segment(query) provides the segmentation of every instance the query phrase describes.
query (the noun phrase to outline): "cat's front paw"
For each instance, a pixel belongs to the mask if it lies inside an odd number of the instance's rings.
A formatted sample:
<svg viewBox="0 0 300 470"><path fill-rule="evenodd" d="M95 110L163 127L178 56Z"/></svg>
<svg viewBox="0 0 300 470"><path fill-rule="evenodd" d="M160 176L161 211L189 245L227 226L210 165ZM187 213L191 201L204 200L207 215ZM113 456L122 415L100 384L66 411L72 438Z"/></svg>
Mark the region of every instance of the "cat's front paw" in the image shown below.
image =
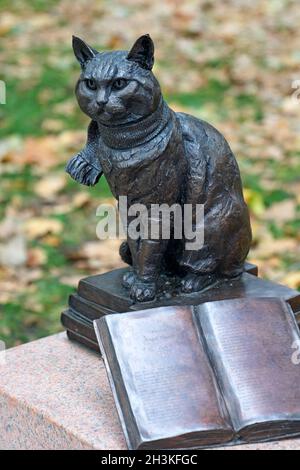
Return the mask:
<svg viewBox="0 0 300 470"><path fill-rule="evenodd" d="M129 270L123 275L122 282L123 286L128 289L131 288L135 281L137 276L136 277L136 273L131 270Z"/></svg>
<svg viewBox="0 0 300 470"><path fill-rule="evenodd" d="M184 293L189 293L196 292L200 291L209 286L215 283L216 278L212 275L206 274L208 275L201 275L193 273L188 273L181 281L181 291Z"/></svg>
<svg viewBox="0 0 300 470"><path fill-rule="evenodd" d="M154 299L156 295L156 283L154 282L148 282L137 279L136 279L132 286L131 285L130 297L135 301L139 302L143 302L150 301Z"/></svg>

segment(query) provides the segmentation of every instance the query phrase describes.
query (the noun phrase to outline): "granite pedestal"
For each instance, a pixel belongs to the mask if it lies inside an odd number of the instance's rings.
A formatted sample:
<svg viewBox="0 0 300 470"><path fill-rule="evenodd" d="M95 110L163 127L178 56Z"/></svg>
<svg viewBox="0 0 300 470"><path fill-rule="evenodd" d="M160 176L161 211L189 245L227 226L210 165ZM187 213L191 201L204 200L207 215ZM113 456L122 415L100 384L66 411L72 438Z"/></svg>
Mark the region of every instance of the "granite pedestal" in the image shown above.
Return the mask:
<svg viewBox="0 0 300 470"><path fill-rule="evenodd" d="M96 353L76 343L68 341L65 332L17 347L0 354L0 449L84 449L111 450L116 449L125 450L126 446L108 382L103 362ZM300 450L300 439L296 439L270 443L235 446L234 450L253 449L285 449Z"/></svg>

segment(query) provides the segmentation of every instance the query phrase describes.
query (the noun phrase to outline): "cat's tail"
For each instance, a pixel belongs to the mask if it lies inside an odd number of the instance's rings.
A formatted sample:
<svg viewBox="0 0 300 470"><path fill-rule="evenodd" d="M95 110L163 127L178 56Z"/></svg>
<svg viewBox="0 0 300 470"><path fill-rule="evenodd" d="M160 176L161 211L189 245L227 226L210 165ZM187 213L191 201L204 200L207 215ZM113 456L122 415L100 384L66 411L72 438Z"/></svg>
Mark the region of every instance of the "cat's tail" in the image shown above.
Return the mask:
<svg viewBox="0 0 300 470"><path fill-rule="evenodd" d="M119 251L120 256L122 260L126 263L130 265L132 265L132 258L129 246L127 242L125 241L123 241L120 246Z"/></svg>

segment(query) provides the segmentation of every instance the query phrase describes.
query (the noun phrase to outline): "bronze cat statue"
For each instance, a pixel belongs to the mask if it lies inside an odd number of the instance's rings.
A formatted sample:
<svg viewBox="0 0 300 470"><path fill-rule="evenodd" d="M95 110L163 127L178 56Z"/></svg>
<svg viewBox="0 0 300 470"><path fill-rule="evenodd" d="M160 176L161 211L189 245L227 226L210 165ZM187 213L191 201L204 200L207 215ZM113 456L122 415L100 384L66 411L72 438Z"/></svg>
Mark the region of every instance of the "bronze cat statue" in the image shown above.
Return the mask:
<svg viewBox="0 0 300 470"><path fill-rule="evenodd" d="M156 297L158 281L162 273L168 273L179 278L182 292L187 293L200 290L214 283L217 278L229 278L241 275L251 240L251 232L248 209L243 198L240 174L234 155L224 137L211 125L190 115L172 111L164 100L157 80L151 71L154 63L154 45L149 35L142 35L129 51L98 52L79 38L73 37L73 48L82 70L76 86L76 96L81 110L91 118L86 147L67 163L66 171L77 181L86 185L95 185L103 173L116 199L123 195L128 197L128 206L138 202L149 208L149 219L151 204L202 204L204 208L204 244L199 250L186 249L185 240L148 238L133 239L129 236L119 249L123 260L133 266L124 276L123 283L130 291L130 296L136 301L148 301Z"/></svg>

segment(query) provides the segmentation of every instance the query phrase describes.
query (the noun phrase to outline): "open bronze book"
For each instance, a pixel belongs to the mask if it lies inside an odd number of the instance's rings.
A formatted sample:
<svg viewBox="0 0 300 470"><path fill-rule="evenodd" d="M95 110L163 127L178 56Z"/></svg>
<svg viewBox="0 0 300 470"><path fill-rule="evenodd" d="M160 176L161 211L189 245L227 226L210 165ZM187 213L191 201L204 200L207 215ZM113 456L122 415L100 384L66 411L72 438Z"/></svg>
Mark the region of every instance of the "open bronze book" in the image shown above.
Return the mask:
<svg viewBox="0 0 300 470"><path fill-rule="evenodd" d="M107 370L123 429L130 449L144 449L204 447L218 444L261 441L281 438L300 434L300 364L296 352L300 344L299 331L290 307L282 300L274 298L246 298L205 303L198 306L178 307L166 307L127 313L109 315L93 322Z"/></svg>

